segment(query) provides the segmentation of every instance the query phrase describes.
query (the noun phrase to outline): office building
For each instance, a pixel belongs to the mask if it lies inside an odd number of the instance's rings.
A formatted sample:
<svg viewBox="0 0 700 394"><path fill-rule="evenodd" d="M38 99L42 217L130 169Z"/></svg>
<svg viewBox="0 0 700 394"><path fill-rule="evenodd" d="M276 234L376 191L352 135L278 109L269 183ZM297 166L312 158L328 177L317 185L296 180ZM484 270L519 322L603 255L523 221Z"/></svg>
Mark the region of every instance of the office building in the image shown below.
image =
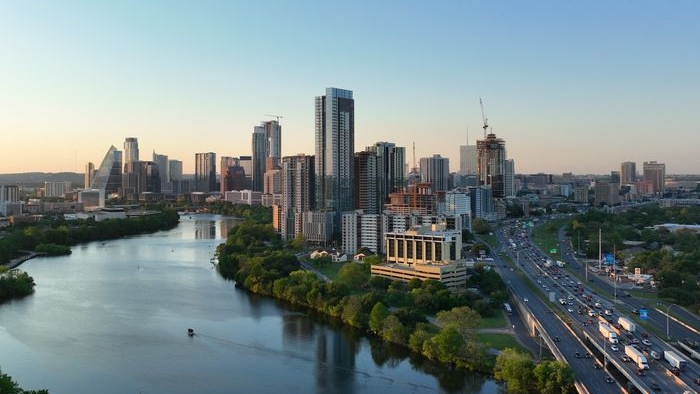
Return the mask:
<svg viewBox="0 0 700 394"><path fill-rule="evenodd" d="M217 191L216 164L216 154L212 152L205 153L195 153L195 176L194 180L195 184L195 190L199 192L205 192L205 193Z"/></svg>
<svg viewBox="0 0 700 394"><path fill-rule="evenodd" d="M643 177L644 181L651 181L653 188L653 194L659 196L664 194L665 190L665 163L658 163L654 161L645 162L643 164Z"/></svg>
<svg viewBox="0 0 700 394"><path fill-rule="evenodd" d="M420 183L429 183L433 192L437 193L449 190L448 184L449 174L449 159L441 157L439 154L435 154L431 157L420 159Z"/></svg>
<svg viewBox="0 0 700 394"><path fill-rule="evenodd" d="M354 101L352 91L335 88L326 88L326 95L315 97L315 162L316 180L315 197L316 210L334 212L338 226L337 232L340 231L340 216L342 212L352 211L354 207L354 194L352 178L354 174Z"/></svg>
<svg viewBox="0 0 700 394"><path fill-rule="evenodd" d="M125 139L124 146L124 151L123 164L126 165L134 161L139 161L139 151L137 138L130 137Z"/></svg>
<svg viewBox="0 0 700 394"><path fill-rule="evenodd" d="M501 198L505 197L505 167L506 153L505 142L503 139L497 138L495 134L489 133L484 140L477 140L477 174L480 186L490 186L493 198Z"/></svg>
<svg viewBox="0 0 700 394"><path fill-rule="evenodd" d="M171 191L172 189L169 172L170 168L169 163L169 159L167 155L157 154L154 150L152 156L152 161L157 164L161 181L160 189L162 192Z"/></svg>
<svg viewBox="0 0 700 394"><path fill-rule="evenodd" d="M595 196L595 204L598 206L606 205L608 206L612 206L620 203L619 192L619 184L617 183L601 181L596 181L594 190Z"/></svg>
<svg viewBox="0 0 700 394"><path fill-rule="evenodd" d="M628 185L633 184L637 181L636 176L636 163L632 162L621 162L620 177L620 185Z"/></svg>
<svg viewBox="0 0 700 394"><path fill-rule="evenodd" d="M462 245L461 240L461 233L457 231L446 230L444 226L438 225L431 225L412 229L404 232L386 232L385 237L386 263L371 266L371 274L407 282L415 278L426 280L430 279L442 282L452 291L466 288L467 270L467 265L461 256Z"/></svg>
<svg viewBox="0 0 700 394"><path fill-rule="evenodd" d="M281 164L281 126L278 121L267 121L262 123L262 126L264 130L266 139L266 149L265 151L266 157L272 159L271 161L266 161L267 165L266 170L275 167L279 167Z"/></svg>
<svg viewBox="0 0 700 394"><path fill-rule="evenodd" d="M105 197L118 193L122 185L122 152L111 146L105 156L96 172L90 188L95 189L102 190Z"/></svg>

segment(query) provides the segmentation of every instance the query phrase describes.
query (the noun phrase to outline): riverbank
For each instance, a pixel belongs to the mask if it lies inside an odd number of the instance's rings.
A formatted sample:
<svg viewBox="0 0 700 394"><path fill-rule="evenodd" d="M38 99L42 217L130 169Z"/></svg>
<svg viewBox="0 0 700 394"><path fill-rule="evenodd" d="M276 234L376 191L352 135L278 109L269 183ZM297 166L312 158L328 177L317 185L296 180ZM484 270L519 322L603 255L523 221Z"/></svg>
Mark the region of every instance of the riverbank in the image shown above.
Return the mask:
<svg viewBox="0 0 700 394"><path fill-rule="evenodd" d="M3 264L6 268L11 269L17 268L20 265L26 261L27 261L33 258L41 255L45 255L45 253L33 252L26 252L26 254L24 255L11 260L7 263Z"/></svg>

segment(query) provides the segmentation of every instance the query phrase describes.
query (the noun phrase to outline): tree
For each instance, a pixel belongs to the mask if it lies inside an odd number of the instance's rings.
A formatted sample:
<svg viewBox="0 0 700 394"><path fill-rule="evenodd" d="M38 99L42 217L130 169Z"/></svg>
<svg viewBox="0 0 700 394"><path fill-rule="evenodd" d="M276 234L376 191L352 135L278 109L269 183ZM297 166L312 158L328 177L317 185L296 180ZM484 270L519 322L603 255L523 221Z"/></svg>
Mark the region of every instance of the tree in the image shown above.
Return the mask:
<svg viewBox="0 0 700 394"><path fill-rule="evenodd" d="M479 326L481 319L480 315L472 309L466 306L456 307L448 311L441 311L437 313L436 318L441 327L453 327L461 334L465 341L473 341L475 338L475 331Z"/></svg>
<svg viewBox="0 0 700 394"><path fill-rule="evenodd" d="M18 383L13 380L10 376L0 371L0 393L5 394L49 394L48 390L25 390L19 387Z"/></svg>
<svg viewBox="0 0 700 394"><path fill-rule="evenodd" d="M547 360L540 363L533 369L533 374L537 384L537 388L540 393L547 394L565 394L569 393L574 384L575 376L572 368L568 364L558 361Z"/></svg>
<svg viewBox="0 0 700 394"><path fill-rule="evenodd" d="M406 343L405 333L405 329L403 325L396 316L392 315L388 315L383 321L381 332L382 337L388 341L393 343L402 344Z"/></svg>
<svg viewBox="0 0 700 394"><path fill-rule="evenodd" d="M449 325L448 327L442 328L439 333L430 340L434 345L436 352L437 359L446 363L455 363L464 356L465 341L461 333L455 328Z"/></svg>
<svg viewBox="0 0 700 394"><path fill-rule="evenodd" d="M496 379L506 382L506 388L508 393L527 393L532 386L531 383L533 379L533 364L529 356L518 352L515 349L507 348L496 358L496 363L494 369L494 375Z"/></svg>
<svg viewBox="0 0 700 394"><path fill-rule="evenodd" d="M492 231L491 227L488 222L488 221L482 218L474 218L472 221L472 229L474 233L479 234L486 234L491 232Z"/></svg>
<svg viewBox="0 0 700 394"><path fill-rule="evenodd" d="M380 332L383 326L384 321L390 314L388 309L382 302L377 302L372 309L370 313L369 324L370 329L376 333Z"/></svg>

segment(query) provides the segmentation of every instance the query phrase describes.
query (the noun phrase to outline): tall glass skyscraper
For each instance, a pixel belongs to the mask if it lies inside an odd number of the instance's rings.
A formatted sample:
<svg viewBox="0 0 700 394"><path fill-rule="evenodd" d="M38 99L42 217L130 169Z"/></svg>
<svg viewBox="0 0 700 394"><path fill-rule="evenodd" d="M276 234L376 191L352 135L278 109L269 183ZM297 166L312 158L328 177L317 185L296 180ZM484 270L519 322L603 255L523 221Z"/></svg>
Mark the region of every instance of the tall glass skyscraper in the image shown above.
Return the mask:
<svg viewBox="0 0 700 394"><path fill-rule="evenodd" d="M125 166L130 163L134 161L139 161L139 151L137 138L133 137L129 137L125 139L124 146L124 154L123 163Z"/></svg>
<svg viewBox="0 0 700 394"><path fill-rule="evenodd" d="M111 146L105 156L100 166L96 171L90 188L103 190L105 196L118 192L122 185L122 151L117 150L115 146Z"/></svg>
<svg viewBox="0 0 700 394"><path fill-rule="evenodd" d="M216 191L216 154L212 152L205 153L195 153L195 185L196 191L203 192L209 192Z"/></svg>
<svg viewBox="0 0 700 394"><path fill-rule="evenodd" d="M353 176L354 172L354 101L352 91L335 88L326 88L326 95L315 97L315 133L316 209L322 211L334 211L339 228L340 213L353 210L354 204Z"/></svg>
<svg viewBox="0 0 700 394"><path fill-rule="evenodd" d="M267 157L267 150L268 142L265 131L265 122L263 125L254 127L254 131L252 135L252 191L263 191L264 181L265 165Z"/></svg>

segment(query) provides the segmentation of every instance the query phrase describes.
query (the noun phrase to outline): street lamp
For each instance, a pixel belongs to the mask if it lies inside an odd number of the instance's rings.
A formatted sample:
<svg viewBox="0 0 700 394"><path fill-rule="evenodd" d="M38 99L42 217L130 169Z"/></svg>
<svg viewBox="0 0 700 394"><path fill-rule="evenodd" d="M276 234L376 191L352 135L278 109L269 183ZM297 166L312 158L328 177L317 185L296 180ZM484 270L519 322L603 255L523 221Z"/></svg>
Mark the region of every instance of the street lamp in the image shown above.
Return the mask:
<svg viewBox="0 0 700 394"><path fill-rule="evenodd" d="M666 309L666 332L667 340L670 340L669 327L669 312L671 307L675 305L676 304L671 303Z"/></svg>

